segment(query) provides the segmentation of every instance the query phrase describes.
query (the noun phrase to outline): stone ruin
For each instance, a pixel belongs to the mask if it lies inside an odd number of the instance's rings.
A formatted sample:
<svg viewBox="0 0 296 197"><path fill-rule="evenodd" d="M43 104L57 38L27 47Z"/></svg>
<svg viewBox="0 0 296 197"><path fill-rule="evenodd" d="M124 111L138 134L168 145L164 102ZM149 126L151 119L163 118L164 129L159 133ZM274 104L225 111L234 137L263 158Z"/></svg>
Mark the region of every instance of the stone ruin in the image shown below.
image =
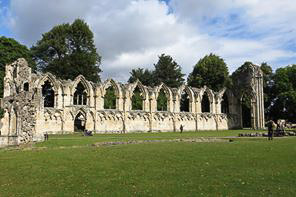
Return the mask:
<svg viewBox="0 0 296 197"><path fill-rule="evenodd" d="M33 73L25 59L22 58L6 66L4 81L4 95L1 107L5 110L4 116L1 120L0 146L15 145L44 140L44 134L58 134L73 133L78 129L91 131L95 133L118 133L141 132L172 132L179 131L180 125L184 125L184 131L215 130L225 130L242 128L242 118L241 105L242 95L247 93L251 98L251 121L253 129L264 129L263 74L259 67L251 64L237 73L237 86L233 90L225 88L216 93L207 87L198 88L190 87L184 84L178 88L170 88L164 84L154 87L146 87L139 81L128 84L123 84L110 79L100 83L94 83L87 80L81 75L74 80L60 80L50 73ZM106 91L110 88L114 90L114 109L104 109ZM133 99L136 89L140 92L143 106L139 109L133 109ZM158 109L158 97L160 92L164 92L166 99L166 109ZM187 102L185 108L180 107L184 97Z"/></svg>

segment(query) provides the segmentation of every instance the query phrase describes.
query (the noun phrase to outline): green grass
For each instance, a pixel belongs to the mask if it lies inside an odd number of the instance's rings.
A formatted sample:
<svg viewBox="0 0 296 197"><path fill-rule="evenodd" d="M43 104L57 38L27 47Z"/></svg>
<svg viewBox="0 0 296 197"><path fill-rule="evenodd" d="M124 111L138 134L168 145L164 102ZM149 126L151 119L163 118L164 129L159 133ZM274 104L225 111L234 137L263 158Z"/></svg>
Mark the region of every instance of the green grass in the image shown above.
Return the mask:
<svg viewBox="0 0 296 197"><path fill-rule="evenodd" d="M228 130L224 131L209 131L187 132L182 133L178 132L173 132L151 133L138 133L116 134L97 134L93 136L89 137L85 136L82 136L82 133L78 133L65 135L49 135L50 140L46 142L37 144L36 146L41 147L50 147L65 146L63 147L72 146L81 146L94 144L96 142L118 141L139 140L143 140L150 139L148 140L167 139L180 139L185 138L208 137L229 137L238 136L239 133L265 132L267 131L240 130Z"/></svg>
<svg viewBox="0 0 296 197"><path fill-rule="evenodd" d="M234 142L199 143L172 142L120 145L99 147L89 145L101 141L118 141L148 139L164 139L187 138L210 136L234 136L241 131L220 132L163 133L96 135L92 137L83 137L76 135L51 136L48 142L36 144L36 148L16 150L10 149L0 149L0 196L143 196L295 196L296 190L296 137L282 138L275 138L272 142L264 138L248 138L234 139Z"/></svg>

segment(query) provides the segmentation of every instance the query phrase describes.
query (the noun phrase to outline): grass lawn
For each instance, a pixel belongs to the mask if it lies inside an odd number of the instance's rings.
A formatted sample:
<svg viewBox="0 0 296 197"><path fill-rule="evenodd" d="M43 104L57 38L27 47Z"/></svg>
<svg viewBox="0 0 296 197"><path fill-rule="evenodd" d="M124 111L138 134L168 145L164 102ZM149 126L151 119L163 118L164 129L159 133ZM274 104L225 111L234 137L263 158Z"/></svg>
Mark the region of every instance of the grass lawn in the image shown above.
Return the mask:
<svg viewBox="0 0 296 197"><path fill-rule="evenodd" d="M164 133L110 134L96 135L92 137L83 137L79 134L50 136L49 141L36 144L33 149L0 149L0 196L144 196L296 196L296 137L278 138L268 142L266 138L245 138L235 139L231 142L190 143L186 142L168 142L120 145L96 147L90 145L96 142L119 141L151 139L166 139L208 137L224 137L235 136L242 131L210 131L206 132Z"/></svg>

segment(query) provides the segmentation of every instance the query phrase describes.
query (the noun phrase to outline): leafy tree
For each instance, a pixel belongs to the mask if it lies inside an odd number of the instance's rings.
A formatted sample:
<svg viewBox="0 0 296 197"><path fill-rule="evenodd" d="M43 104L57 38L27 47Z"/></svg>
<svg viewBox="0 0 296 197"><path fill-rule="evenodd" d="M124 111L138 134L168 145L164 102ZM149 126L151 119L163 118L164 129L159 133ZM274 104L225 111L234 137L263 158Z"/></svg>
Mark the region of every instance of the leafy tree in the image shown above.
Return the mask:
<svg viewBox="0 0 296 197"><path fill-rule="evenodd" d="M132 110L143 110L143 98L141 94L141 89L140 91L139 87L136 87L133 93L132 100L131 98L132 102Z"/></svg>
<svg viewBox="0 0 296 197"><path fill-rule="evenodd" d="M153 65L155 66L154 75L155 85L159 85L162 82L166 84L167 86L177 88L175 87L179 87L184 81L184 78L182 77L186 76L181 72L181 67L175 62L171 56L163 54L161 54L157 63Z"/></svg>
<svg viewBox="0 0 296 197"><path fill-rule="evenodd" d="M106 92L104 96L104 109L116 109L116 98L115 91L113 87L114 86L110 86L110 87L106 89Z"/></svg>
<svg viewBox="0 0 296 197"><path fill-rule="evenodd" d="M31 48L33 55L34 59L38 65L39 69L44 72L50 72L60 78L65 79L72 79L72 80L80 74L81 74L88 80L95 82L99 82L100 78L99 74L101 70L99 66L100 64L101 58L97 52L94 43L94 39L93 34L88 25L84 21L80 19L76 19L72 24L66 24L58 25L54 27L48 32L42 35L42 39L38 41L36 45Z"/></svg>
<svg viewBox="0 0 296 197"><path fill-rule="evenodd" d="M167 98L163 89L161 89L158 95L157 100L157 111L167 111Z"/></svg>
<svg viewBox="0 0 296 197"><path fill-rule="evenodd" d="M163 54L159 56L159 58L158 62L154 65L154 70L150 71L151 70L141 68L133 69L130 73L131 75L128 81L130 84L138 79L142 82L143 85L152 86L158 85L162 82L166 84L167 86L172 87L179 87L184 81L184 75L181 71L181 67L173 60L171 56Z"/></svg>
<svg viewBox="0 0 296 197"><path fill-rule="evenodd" d="M296 112L296 65L291 65L293 66L289 66L282 68L277 69L275 73L273 78L274 84L273 91L273 95L271 103L270 112L271 116L275 119L286 119L290 121L295 122Z"/></svg>
<svg viewBox="0 0 296 197"><path fill-rule="evenodd" d="M145 70L142 68L138 68L136 69L132 69L132 71L130 73L131 75L128 81L129 83L133 83L134 82L138 79L140 80L142 84L148 86L152 86L154 85L154 81L153 72L148 70L149 69L145 69Z"/></svg>
<svg viewBox="0 0 296 197"><path fill-rule="evenodd" d="M31 66L34 71L36 67L36 65L32 59L32 56L29 50L26 46L22 45L18 42L15 40L11 38L7 38L1 35L0 40L0 89L0 97L3 97L3 80L5 73L5 65L13 62L19 58L25 58L30 66Z"/></svg>
<svg viewBox="0 0 296 197"><path fill-rule="evenodd" d="M217 91L221 90L224 86L229 86L230 82L229 71L228 73L228 68L223 59L216 55L212 54L210 54L199 60L197 64L195 65L193 70L189 75L187 81L188 85L194 87L202 87L205 85L215 91Z"/></svg>

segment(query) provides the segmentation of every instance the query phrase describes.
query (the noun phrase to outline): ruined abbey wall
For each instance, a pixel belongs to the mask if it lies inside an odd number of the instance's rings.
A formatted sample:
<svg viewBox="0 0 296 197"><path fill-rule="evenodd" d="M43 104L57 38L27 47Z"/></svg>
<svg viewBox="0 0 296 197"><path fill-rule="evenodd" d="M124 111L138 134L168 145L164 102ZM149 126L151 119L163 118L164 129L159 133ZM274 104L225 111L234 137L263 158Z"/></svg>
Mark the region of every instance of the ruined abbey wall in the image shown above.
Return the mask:
<svg viewBox="0 0 296 197"><path fill-rule="evenodd" d="M181 123L184 127L184 131L217 130L224 130L238 128L242 128L241 117L240 100L234 92L225 88L216 93L207 87L199 88L190 87L184 84L178 88L169 88L164 84L154 87L149 87L142 85L140 81L128 84L123 84L110 79L104 82L96 84L86 80L83 76L79 76L74 80L61 80L49 73L32 73L30 68L24 59L19 59L15 62L6 66L6 74L4 80L4 89L3 107L5 111L4 117L1 121L2 125L0 139L0 144L5 145L26 143L26 142L43 140L44 133L55 134L72 133L77 129L77 125L96 133L118 133L141 132L172 132L179 131ZM110 87L114 89L116 106L115 109L104 109L106 90ZM141 110L133 110L132 98L136 88L140 90L142 99L143 99ZM157 100L161 90L165 93L167 103L166 110L161 111L157 110ZM187 97L188 101L188 111L180 111L180 103L184 93ZM205 94L209 102L208 111L203 113L202 108L202 100ZM222 101L227 95L227 112L222 113ZM260 114L258 110L257 115L262 122L262 108Z"/></svg>

